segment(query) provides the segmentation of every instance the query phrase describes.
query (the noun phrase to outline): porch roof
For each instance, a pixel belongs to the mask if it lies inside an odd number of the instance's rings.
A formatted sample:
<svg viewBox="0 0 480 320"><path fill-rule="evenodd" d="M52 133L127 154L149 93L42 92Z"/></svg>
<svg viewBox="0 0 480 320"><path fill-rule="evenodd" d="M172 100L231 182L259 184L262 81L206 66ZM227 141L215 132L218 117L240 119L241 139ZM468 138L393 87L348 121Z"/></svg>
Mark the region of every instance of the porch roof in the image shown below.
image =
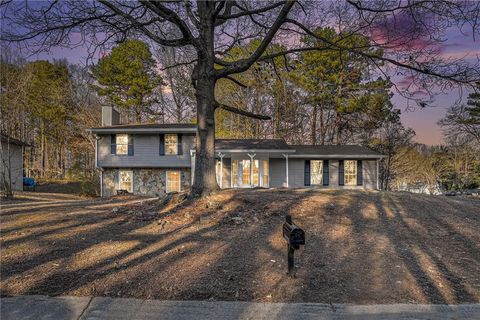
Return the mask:
<svg viewBox="0 0 480 320"><path fill-rule="evenodd" d="M296 150L290 146L286 143L284 139L215 139L215 149L218 153L219 151L228 152L249 152L254 151L275 152L292 153Z"/></svg>

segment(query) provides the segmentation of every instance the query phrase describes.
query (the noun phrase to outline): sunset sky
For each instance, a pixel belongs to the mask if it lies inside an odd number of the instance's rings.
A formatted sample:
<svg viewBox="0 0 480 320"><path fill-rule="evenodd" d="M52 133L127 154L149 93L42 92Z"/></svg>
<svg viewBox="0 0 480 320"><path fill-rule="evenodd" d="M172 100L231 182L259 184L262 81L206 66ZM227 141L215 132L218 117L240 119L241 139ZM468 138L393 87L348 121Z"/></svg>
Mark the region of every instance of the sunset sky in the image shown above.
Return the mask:
<svg viewBox="0 0 480 320"><path fill-rule="evenodd" d="M395 107L402 111L402 120L405 126L413 128L416 133L415 141L431 145L442 143L442 133L440 127L436 124L445 114L447 108L453 104L466 99L469 91L460 88L441 93L435 96L429 106L423 109L418 107L415 102L403 98L398 94L394 92L394 96L393 100ZM463 30L453 29L446 34L445 41L440 48L442 55L446 57L458 58L477 59L480 55L480 47L479 42L474 40L468 30ZM80 47L74 49L57 47L51 48L50 52L30 56L28 60L43 59L60 59L65 58L72 63L84 65L87 57L87 49ZM408 84L408 79L398 76L393 78L394 81L400 88ZM417 97L422 97L421 91Z"/></svg>

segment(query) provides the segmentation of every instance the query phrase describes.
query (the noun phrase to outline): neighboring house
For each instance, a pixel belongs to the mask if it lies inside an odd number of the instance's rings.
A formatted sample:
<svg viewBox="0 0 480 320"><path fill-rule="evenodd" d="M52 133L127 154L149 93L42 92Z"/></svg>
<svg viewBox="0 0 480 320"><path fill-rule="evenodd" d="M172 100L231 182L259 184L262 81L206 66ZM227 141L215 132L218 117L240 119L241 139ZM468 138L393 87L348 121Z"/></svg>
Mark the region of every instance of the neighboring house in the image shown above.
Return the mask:
<svg viewBox="0 0 480 320"><path fill-rule="evenodd" d="M215 143L215 152L217 159L217 180L220 188L284 187L293 188L378 189L378 165L382 155L366 147L355 145L321 146L289 145L282 139L217 139ZM102 127L89 129L97 137L96 150L96 164L101 173L101 195L106 196L115 194L117 190L126 190L130 193L157 196L172 192L177 192L189 187L194 179L196 124L137 124L121 125L117 122L119 118L117 113L113 108L104 107Z"/></svg>
<svg viewBox="0 0 480 320"><path fill-rule="evenodd" d="M0 151L1 155L0 172L0 188L2 191L6 190L11 180L11 187L12 191L19 191L23 190L23 157L24 147L28 145L28 144L19 140L0 133L1 141L1 147Z"/></svg>

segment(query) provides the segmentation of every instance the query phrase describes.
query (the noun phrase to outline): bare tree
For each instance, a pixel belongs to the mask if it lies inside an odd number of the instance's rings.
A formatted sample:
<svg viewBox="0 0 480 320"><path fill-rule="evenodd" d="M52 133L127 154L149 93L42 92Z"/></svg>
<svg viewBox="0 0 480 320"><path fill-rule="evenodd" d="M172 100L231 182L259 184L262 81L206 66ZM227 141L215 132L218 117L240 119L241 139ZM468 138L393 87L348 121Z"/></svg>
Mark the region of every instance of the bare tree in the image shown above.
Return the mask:
<svg viewBox="0 0 480 320"><path fill-rule="evenodd" d="M176 64L194 63L191 80L195 90L198 131L196 150L195 180L192 191L196 194L207 194L218 188L215 176L214 141L215 124L214 117L215 109L220 108L246 116L266 120L267 116L242 110L217 102L215 98L215 85L217 81L248 70L255 62L304 51L329 49L349 52L371 60L379 67L386 66L403 69L415 76L415 85L427 88L436 85L443 87L455 84L470 85L480 80L479 68L463 61L442 58L430 45L422 47L409 45L412 41L426 36L431 43L439 43L445 30L453 26L471 26L474 34L478 34L479 4L475 2L438 0L406 1L374 1L348 0L344 2L323 2L275 1L261 2L239 1L183 1L161 2L144 0L132 1L53 1L45 4L24 2L4 1L2 8L2 19L5 26L9 26L2 34L1 40L14 41L24 47L36 50L42 50L59 45L75 45L87 43L93 48L134 36L146 37L158 45L177 48L192 47L196 54L194 61L177 61ZM315 34L315 28L332 24L346 34L363 33L375 40L373 46L388 53L384 56L366 52L357 47L343 45L341 41L332 42ZM231 59L227 53L234 45L253 38L261 38L260 43L253 53L241 58ZM321 40L321 45L313 47L304 47L296 40L305 34ZM285 44L286 49L272 54L265 54L266 50L273 42ZM80 35L80 39L76 43L73 34ZM399 27L398 20L408 22Z"/></svg>

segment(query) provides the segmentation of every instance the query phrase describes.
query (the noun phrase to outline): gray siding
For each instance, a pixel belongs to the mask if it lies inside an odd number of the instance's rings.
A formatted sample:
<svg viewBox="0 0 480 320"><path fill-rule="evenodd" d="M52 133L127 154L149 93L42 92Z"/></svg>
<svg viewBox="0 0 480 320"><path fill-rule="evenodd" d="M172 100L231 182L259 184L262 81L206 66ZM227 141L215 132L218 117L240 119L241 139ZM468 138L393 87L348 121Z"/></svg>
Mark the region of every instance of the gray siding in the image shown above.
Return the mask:
<svg viewBox="0 0 480 320"><path fill-rule="evenodd" d="M179 156L175 155L169 155L159 156L159 147L160 139L158 134L152 135L147 135L133 134L134 156L122 155L111 155L110 135L101 135L98 144L98 167L111 167L135 168L173 167L190 167L191 163L190 150L194 148L195 136L183 134L182 139L183 154Z"/></svg>
<svg viewBox="0 0 480 320"><path fill-rule="evenodd" d="M362 160L363 166L363 186L338 186L338 160L329 159L329 187L315 186L315 188L347 189L377 189L376 181L377 177L376 172L376 160ZM289 158L289 188L300 188L304 187L304 171L305 159L293 159ZM270 187L286 187L285 170L285 159L270 159Z"/></svg>
<svg viewBox="0 0 480 320"><path fill-rule="evenodd" d="M231 178L230 180L231 172L231 159L229 158L224 158L223 161L223 169L222 184L222 188L230 188L231 186Z"/></svg>
<svg viewBox="0 0 480 320"><path fill-rule="evenodd" d="M269 160L270 178L270 187L278 188L279 187L286 187L285 168L286 167L285 163L285 159L277 158L272 158Z"/></svg>
<svg viewBox="0 0 480 320"><path fill-rule="evenodd" d="M10 178L9 176L11 173L12 191L19 191L23 190L23 148L24 147L12 144L8 145L6 142L1 142L1 152L0 175L0 188L3 189L4 187L4 182L9 183Z"/></svg>

